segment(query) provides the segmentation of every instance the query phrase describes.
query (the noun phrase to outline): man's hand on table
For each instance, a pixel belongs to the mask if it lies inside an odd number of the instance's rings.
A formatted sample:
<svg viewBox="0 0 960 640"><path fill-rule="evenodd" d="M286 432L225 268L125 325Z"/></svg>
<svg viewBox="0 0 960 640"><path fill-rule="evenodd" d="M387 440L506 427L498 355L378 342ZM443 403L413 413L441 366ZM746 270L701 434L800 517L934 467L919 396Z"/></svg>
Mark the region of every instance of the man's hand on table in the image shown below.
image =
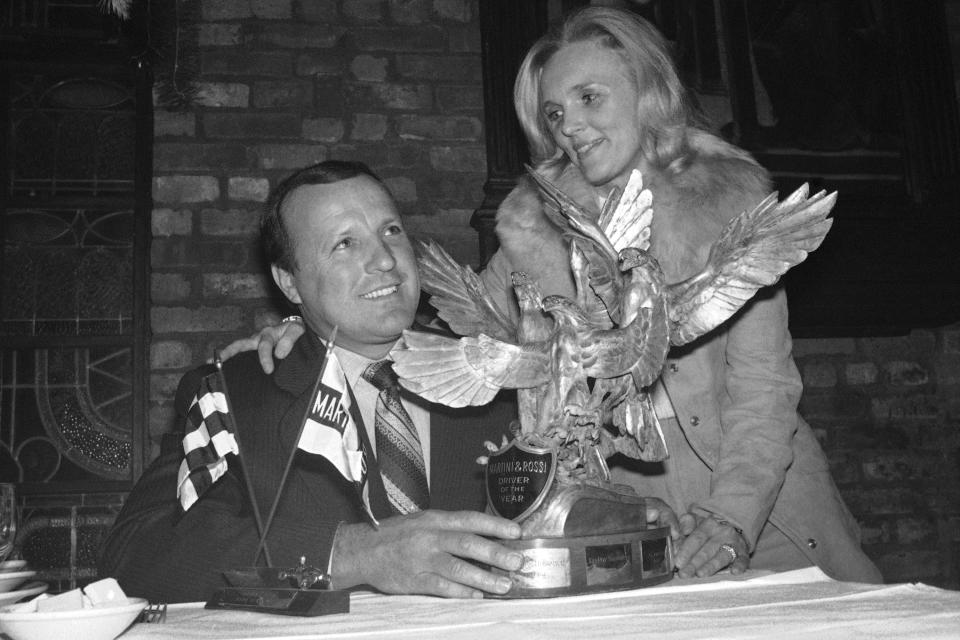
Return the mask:
<svg viewBox="0 0 960 640"><path fill-rule="evenodd" d="M522 554L486 538L517 539L521 528L511 521L479 512L467 511L453 512L430 510L424 512L382 520L378 531L366 523L340 525L334 543L331 572L336 589L366 584L388 593L412 593L464 598L482 597L482 591L501 595L510 589L510 578L496 575L477 566L469 561L475 561L509 571L520 569L523 561Z"/></svg>
<svg viewBox="0 0 960 640"><path fill-rule="evenodd" d="M700 577L710 576L729 566L731 574L742 574L749 566L749 552L747 543L742 534L730 524L712 516L706 517L691 513L686 513L679 517L680 531L684 538L675 556L675 565L681 578ZM727 547L732 548L736 555L730 552Z"/></svg>

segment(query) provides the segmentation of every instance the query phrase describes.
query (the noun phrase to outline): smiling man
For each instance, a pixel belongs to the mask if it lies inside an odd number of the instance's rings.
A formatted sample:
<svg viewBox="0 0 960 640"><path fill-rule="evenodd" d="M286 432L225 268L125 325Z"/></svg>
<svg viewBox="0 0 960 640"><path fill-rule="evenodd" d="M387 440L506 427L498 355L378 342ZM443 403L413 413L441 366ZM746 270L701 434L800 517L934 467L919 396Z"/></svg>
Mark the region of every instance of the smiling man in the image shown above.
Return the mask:
<svg viewBox="0 0 960 640"><path fill-rule="evenodd" d="M485 440L500 441L516 411L510 401L468 412L430 404L411 396L384 402L376 373L403 330L412 325L420 294L415 256L395 203L381 181L361 163L329 161L300 170L276 187L261 219L261 236L274 280L286 297L301 310L308 333L270 375L263 372L253 351L224 362L241 456L185 513L176 499L181 452L161 456L137 483L108 538L100 564L101 576L115 576L128 594L166 601L205 600L223 584L222 571L250 565L258 543L257 527L240 468L244 466L265 521L303 421L321 365L324 344L336 326L335 348L354 407L366 468L370 507L380 526L369 524L359 492L327 459L298 451L267 540L274 567L294 567L302 555L315 567L329 567L335 589L365 584L389 593L424 593L453 597L479 597L484 592L505 594L510 580L478 567L476 562L515 571L523 557L488 538L517 538L520 530L516 523L482 513L484 494L477 457ZM186 417L208 367L185 375L177 394L177 412ZM403 417L393 432L381 409Z"/></svg>
<svg viewBox="0 0 960 640"><path fill-rule="evenodd" d="M321 165L296 174L280 187L274 196L283 206L272 206L266 222L264 237L271 262L274 280L289 300L300 307L307 324L322 336L328 336L334 326L340 327L336 342L339 346L372 359L384 358L403 330L412 324L419 299L419 285L415 255L396 206L384 186L371 174L364 173L331 183L313 183L314 180L349 174L357 166ZM274 229L282 236L280 242L273 242Z"/></svg>

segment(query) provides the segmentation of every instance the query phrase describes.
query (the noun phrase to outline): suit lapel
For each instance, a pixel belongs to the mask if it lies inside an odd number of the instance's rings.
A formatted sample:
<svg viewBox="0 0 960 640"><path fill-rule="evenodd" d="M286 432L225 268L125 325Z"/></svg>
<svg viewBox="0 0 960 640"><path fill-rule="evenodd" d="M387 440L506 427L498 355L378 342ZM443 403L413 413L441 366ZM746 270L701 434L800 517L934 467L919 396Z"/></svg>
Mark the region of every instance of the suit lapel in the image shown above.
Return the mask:
<svg viewBox="0 0 960 640"><path fill-rule="evenodd" d="M288 357L277 364L274 380L278 387L296 398L289 404L285 413L280 417L278 433L282 451L289 453L293 451L306 414L311 392L319 374L322 357L322 346L318 336L308 331L295 345ZM310 490L312 483L307 482L303 484ZM294 464L294 469L298 474L302 473Z"/></svg>
<svg viewBox="0 0 960 640"><path fill-rule="evenodd" d="M311 331L307 331L305 335L295 343L294 347L288 357L277 363L274 378L275 384L289 393L298 397L311 389L318 375L324 352L324 348L318 336Z"/></svg>

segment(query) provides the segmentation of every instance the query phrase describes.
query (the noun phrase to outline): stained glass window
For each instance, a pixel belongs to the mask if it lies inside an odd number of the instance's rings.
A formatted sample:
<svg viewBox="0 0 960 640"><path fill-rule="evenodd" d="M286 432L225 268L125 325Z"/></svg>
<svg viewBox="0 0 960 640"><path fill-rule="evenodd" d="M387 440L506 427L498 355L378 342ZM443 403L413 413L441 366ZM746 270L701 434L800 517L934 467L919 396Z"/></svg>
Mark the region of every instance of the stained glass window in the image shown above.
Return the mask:
<svg viewBox="0 0 960 640"><path fill-rule="evenodd" d="M69 482L99 478L122 480L129 478L131 460L132 360L130 347L94 347L26 350L4 350L0 365L0 482Z"/></svg>
<svg viewBox="0 0 960 640"><path fill-rule="evenodd" d="M82 481L91 491L104 481L132 481L142 468L144 431L146 296L138 271L145 272L145 198L138 198L137 185L150 185L137 172L138 142L150 124L136 98L141 75L128 64L104 63L77 65L72 59L15 64L7 57L0 57L5 145L0 212L0 476L9 481L63 488ZM81 4L68 2L54 8L76 10Z"/></svg>

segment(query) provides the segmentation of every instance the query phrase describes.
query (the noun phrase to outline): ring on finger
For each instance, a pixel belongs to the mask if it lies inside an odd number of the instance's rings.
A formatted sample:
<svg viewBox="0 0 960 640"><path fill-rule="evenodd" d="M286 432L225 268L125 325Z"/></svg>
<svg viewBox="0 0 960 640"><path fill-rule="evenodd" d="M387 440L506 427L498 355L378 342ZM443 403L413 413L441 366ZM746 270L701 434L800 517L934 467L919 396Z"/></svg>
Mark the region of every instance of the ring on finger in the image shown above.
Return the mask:
<svg viewBox="0 0 960 640"><path fill-rule="evenodd" d="M739 554L735 548L731 545L726 543L719 546L719 551L723 551L727 552L730 556L730 561L731 563L737 560L739 556Z"/></svg>

